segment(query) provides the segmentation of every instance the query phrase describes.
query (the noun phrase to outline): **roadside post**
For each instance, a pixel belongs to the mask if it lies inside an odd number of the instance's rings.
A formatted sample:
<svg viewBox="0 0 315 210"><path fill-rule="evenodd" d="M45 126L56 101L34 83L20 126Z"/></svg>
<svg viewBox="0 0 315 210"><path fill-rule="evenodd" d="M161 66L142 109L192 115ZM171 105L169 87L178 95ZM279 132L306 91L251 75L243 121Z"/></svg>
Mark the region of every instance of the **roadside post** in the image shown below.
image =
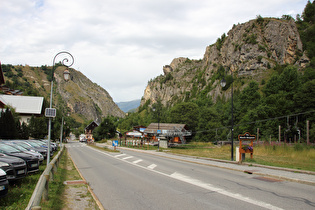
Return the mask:
<svg viewBox="0 0 315 210"><path fill-rule="evenodd" d="M158 150L159 152L160 142L160 137L161 131L159 128L157 131L158 145Z"/></svg>

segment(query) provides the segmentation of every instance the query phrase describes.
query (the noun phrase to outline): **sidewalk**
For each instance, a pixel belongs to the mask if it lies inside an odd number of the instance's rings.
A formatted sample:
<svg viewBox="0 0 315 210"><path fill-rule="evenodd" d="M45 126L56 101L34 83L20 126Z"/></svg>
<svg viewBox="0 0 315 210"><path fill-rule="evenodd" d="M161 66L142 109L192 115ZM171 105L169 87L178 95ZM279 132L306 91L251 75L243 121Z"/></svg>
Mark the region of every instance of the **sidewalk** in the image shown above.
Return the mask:
<svg viewBox="0 0 315 210"><path fill-rule="evenodd" d="M187 156L163 152L159 152L155 150L142 150L124 147L119 147L115 149L122 151L125 150L131 150L146 153L163 157L185 161L195 163L217 167L233 170L256 175L272 177L273 178L285 180L307 184L315 186L315 172L310 171L306 171L294 169L285 168L268 166L255 164L250 164L246 163L240 164L234 161L228 161L208 158L196 157ZM112 147L106 144L101 144L97 143L96 146L104 147L105 146L110 148Z"/></svg>

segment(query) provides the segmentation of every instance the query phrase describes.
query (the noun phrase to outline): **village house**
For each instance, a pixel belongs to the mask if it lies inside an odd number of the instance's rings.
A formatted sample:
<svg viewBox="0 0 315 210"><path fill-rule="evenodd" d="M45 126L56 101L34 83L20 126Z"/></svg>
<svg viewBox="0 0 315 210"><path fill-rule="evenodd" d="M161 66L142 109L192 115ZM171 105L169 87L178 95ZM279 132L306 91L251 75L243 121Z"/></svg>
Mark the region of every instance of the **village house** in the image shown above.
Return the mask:
<svg viewBox="0 0 315 210"><path fill-rule="evenodd" d="M181 124L161 123L152 123L144 130L144 134L149 137L153 137L152 138L154 141L158 141L157 136L159 137L160 141L160 145L161 147L165 147L177 144L185 144L188 137L189 138L192 134L192 132L188 130L187 126L185 124Z"/></svg>
<svg viewBox="0 0 315 210"><path fill-rule="evenodd" d="M92 133L95 128L99 126L100 125L96 122L95 121L91 122L88 126L86 126L85 130L85 134L87 142L88 143L93 143L94 141L93 135Z"/></svg>

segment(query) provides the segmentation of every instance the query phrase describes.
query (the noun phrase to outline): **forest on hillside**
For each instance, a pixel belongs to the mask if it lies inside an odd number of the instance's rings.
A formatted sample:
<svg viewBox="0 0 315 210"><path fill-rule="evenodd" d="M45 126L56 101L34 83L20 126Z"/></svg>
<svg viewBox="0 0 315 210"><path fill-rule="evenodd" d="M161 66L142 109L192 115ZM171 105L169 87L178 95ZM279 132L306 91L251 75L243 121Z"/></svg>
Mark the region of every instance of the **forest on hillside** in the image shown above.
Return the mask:
<svg viewBox="0 0 315 210"><path fill-rule="evenodd" d="M233 111L234 139L239 134L247 132L259 135L261 140L278 140L279 132L281 133L281 139L290 142L298 141L302 142L306 142L307 120L310 124L310 139L314 143L315 135L315 38L315 3L308 2L302 14L297 16L295 20L298 28L303 45L303 50L305 50L310 62L308 66L301 70L295 66L285 65L278 65L272 69L272 75L258 83L254 81L250 81L244 90L233 89ZM147 101L144 105L140 107L136 113L130 113L127 118L120 120L117 126L120 131L126 131L137 125L142 125L146 126L152 122L169 123L181 123L186 124L193 133L192 141L217 141L230 139L232 120L232 103L231 99L224 99L220 98L214 103L207 95L206 89L192 99L187 98L183 101L167 108L159 101L151 106L151 102ZM222 91L231 91L231 84L241 82L233 73L233 77L229 75L228 86L222 89ZM291 16L283 15L287 19L293 19Z"/></svg>

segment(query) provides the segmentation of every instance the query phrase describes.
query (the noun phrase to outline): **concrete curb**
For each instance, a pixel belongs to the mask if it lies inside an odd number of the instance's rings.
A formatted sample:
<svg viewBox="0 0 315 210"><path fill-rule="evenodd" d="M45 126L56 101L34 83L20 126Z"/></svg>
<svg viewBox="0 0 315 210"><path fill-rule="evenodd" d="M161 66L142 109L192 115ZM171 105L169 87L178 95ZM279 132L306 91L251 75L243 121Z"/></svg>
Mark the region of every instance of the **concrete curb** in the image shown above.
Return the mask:
<svg viewBox="0 0 315 210"><path fill-rule="evenodd" d="M93 191L85 179L76 165L72 159L71 155L68 153L69 156L74 166L79 174L81 178L86 184L88 188L88 189L92 196L98 206L100 210L105 210L101 203L97 197L94 193Z"/></svg>

